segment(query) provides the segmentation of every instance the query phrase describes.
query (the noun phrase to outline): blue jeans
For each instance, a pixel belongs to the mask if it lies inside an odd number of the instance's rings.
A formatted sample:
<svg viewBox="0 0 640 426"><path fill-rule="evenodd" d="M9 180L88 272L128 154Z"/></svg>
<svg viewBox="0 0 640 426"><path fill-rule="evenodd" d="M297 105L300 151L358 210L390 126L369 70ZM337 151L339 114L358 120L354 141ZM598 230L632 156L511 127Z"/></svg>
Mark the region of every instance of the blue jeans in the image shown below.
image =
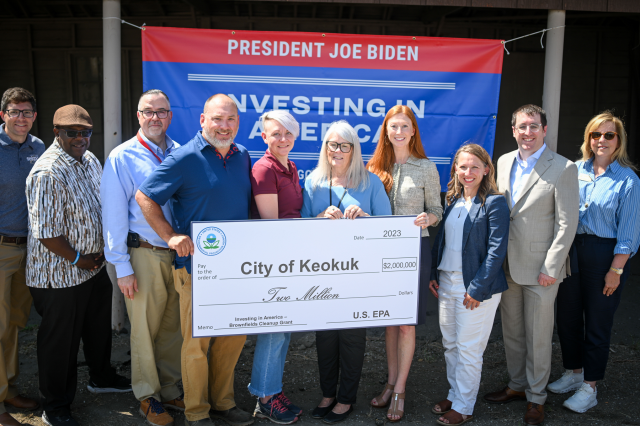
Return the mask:
<svg viewBox="0 0 640 426"><path fill-rule="evenodd" d="M251 381L248 387L250 394L260 397L264 397L280 393L282 390L282 380L285 362L291 336L291 333L273 333L271 334L262 334L258 335L253 363Z"/></svg>

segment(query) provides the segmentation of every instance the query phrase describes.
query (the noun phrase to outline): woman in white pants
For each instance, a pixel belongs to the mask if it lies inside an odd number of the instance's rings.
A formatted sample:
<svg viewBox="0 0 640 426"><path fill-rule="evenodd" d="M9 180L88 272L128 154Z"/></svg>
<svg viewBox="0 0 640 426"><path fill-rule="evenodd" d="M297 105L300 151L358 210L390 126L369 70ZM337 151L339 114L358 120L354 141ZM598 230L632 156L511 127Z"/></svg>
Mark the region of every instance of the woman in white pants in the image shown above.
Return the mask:
<svg viewBox="0 0 640 426"><path fill-rule="evenodd" d="M441 228L434 243L430 290L439 300L439 318L443 339L448 380L451 388L447 397L433 407L432 412L441 415L436 422L443 425L459 425L471 420L480 382L483 353L486 347L502 292L508 288L502 265L507 253L510 214L505 198L498 192L495 180L495 171L489 155L481 146L474 144L462 145L455 155L446 197L447 206L443 219L444 224Z"/></svg>

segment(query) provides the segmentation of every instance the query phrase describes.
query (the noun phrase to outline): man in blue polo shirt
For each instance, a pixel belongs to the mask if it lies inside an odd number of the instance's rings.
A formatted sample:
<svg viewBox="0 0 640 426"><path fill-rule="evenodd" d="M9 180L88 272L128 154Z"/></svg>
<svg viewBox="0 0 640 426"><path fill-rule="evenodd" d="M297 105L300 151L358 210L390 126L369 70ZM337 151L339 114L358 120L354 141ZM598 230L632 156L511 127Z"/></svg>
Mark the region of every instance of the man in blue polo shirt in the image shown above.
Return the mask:
<svg viewBox="0 0 640 426"><path fill-rule="evenodd" d="M229 336L210 338L192 338L191 274L191 256L195 252L191 234L191 221L240 220L249 218L251 192L250 175L251 165L249 153L243 146L233 143L238 130L239 119L237 106L227 95L217 94L206 100L200 119L202 130L188 143L168 156L149 176L139 188L136 198L147 221L154 230L176 253L174 282L180 297L180 312L183 341L181 358L185 409L185 425L212 425L209 415L221 419L234 426L243 426L253 423L253 419L249 414L236 407L233 388L235 366L247 336ZM173 225L167 221L160 207L169 201L173 218ZM207 362L207 352L210 346L211 351Z"/></svg>
<svg viewBox="0 0 640 426"><path fill-rule="evenodd" d="M27 252L28 212L25 192L26 180L35 162L45 152L45 144L39 139L29 134L36 117L36 101L33 95L23 88L15 87L6 90L1 98L0 117L4 122L0 127L0 198L0 301L0 380L0 425L17 425L21 424L6 412L5 404L22 409L35 409L39 405L36 401L20 396L15 386L19 370L18 357L18 330L26 325L32 302L32 298L26 284L25 272Z"/></svg>

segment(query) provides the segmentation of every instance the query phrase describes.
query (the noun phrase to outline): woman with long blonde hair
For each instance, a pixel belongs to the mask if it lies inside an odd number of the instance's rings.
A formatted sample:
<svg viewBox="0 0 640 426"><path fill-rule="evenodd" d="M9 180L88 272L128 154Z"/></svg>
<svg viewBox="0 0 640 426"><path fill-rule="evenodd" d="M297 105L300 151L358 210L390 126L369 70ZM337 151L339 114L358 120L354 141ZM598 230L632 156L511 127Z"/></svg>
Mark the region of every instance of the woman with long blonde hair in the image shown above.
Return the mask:
<svg viewBox="0 0 640 426"><path fill-rule="evenodd" d="M640 243L640 221L637 214L640 209L640 181L627 154L627 136L622 121L608 110L592 118L585 128L581 160L577 162L580 200L579 222L572 249L577 255L577 272L572 264L572 274L563 281L558 291L557 302L557 324L565 372L561 378L547 386L548 391L561 394L576 390L575 394L563 403L565 407L582 414L597 404L596 382L603 379L607 365L613 319L621 299L621 294L630 271L626 265L630 257L637 253Z"/></svg>
<svg viewBox="0 0 640 426"><path fill-rule="evenodd" d="M389 110L383 122L379 141L373 156L367 166L368 170L378 176L383 183L391 201L393 215L416 215L415 225L422 227L421 274L418 314L418 325L425 323L426 317L429 272L431 268L431 256L428 227L437 225L442 217L442 208L440 198L440 180L435 164L426 157L415 116L409 107L404 105L397 105ZM392 422L400 421L404 414L405 387L415 349L415 325L387 327L385 334L388 369L388 381L382 393L371 401L372 406L381 408L391 404L386 417Z"/></svg>

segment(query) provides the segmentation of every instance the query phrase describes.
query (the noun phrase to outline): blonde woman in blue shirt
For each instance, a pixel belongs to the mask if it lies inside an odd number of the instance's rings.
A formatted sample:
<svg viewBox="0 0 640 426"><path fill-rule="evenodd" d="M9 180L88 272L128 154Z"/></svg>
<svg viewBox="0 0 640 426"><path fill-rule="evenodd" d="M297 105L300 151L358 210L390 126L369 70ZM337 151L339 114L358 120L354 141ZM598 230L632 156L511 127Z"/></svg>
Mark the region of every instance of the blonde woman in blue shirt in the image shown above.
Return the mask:
<svg viewBox="0 0 640 426"><path fill-rule="evenodd" d="M579 224L572 249L577 255L577 273L572 263L572 274L560 286L557 298L557 323L565 371L561 378L547 386L548 391L561 394L576 390L575 394L564 402L563 406L582 414L597 404L596 381L603 379L607 363L614 315L619 305L624 284L629 275L628 259L636 253L640 244L640 221L637 214L640 209L640 181L627 154L627 136L622 121L610 112L606 111L592 118L586 127L582 149L582 159L577 162L580 196Z"/></svg>

